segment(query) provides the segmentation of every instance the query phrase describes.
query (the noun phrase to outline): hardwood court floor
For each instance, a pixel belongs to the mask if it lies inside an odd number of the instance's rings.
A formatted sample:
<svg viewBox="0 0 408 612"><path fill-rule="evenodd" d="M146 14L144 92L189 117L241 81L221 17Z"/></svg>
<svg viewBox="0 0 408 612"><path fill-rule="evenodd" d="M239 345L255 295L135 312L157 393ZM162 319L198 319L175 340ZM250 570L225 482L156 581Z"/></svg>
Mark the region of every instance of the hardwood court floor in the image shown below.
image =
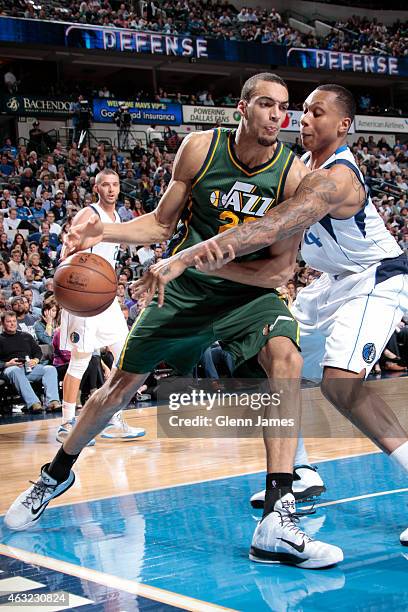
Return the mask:
<svg viewBox="0 0 408 612"><path fill-rule="evenodd" d="M156 408L147 408L126 411L126 419L131 425L145 428L148 432L145 437L134 441L109 441L98 439L95 447L85 449L81 455L76 469L77 479L76 485L60 499L55 500L54 505L71 503L188 483L262 471L265 466L263 443L261 439L233 439L221 438L199 439L158 439L156 435ZM18 494L28 486L28 480L37 478L40 466L51 459L59 448L54 436L59 420L45 420L11 424L0 426L0 479L1 485L0 514L4 513ZM355 431L322 397L318 389L307 389L302 391L304 408L304 432L311 461L334 459L338 457L371 452L377 448L365 438L357 435ZM408 378L372 382L376 389L390 404L399 415L408 408Z"/></svg>

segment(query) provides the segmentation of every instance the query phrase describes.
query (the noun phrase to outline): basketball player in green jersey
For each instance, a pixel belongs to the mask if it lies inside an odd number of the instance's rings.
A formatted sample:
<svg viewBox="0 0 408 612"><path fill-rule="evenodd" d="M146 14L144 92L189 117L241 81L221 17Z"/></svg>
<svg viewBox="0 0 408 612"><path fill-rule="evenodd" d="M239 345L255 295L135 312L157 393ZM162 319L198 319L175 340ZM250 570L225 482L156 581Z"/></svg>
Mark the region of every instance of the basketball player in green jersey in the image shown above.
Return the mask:
<svg viewBox="0 0 408 612"><path fill-rule="evenodd" d="M39 481L18 497L7 513L5 523L11 529L25 529L37 520L50 501L70 487L74 481L73 465L82 449L105 427L112 414L125 407L151 370L163 359L182 374L189 374L205 349L218 339L229 344L236 368L256 355L274 390L278 379L286 409L279 412L285 417L295 403L294 414L298 414L302 360L298 348L298 325L273 287L279 287L292 273L300 238L299 234L244 258L228 267L228 278L210 277L190 268L166 287L166 306L158 309L156 297L140 315L128 337L116 371L86 404L77 423L52 462L43 466ZM174 253L212 237L236 225L262 218L267 211L293 195L308 170L292 151L277 140L289 103L287 86L281 78L268 72L250 78L244 85L238 107L242 119L236 131L219 128L189 135L182 143L174 163L172 179L156 211L123 224L102 223L96 216L72 229L65 242L64 255L88 248L101 241L140 244L161 242L173 236L170 247ZM269 563L292 563L304 568L322 568L341 561L344 556L339 548L310 538L297 527L292 489L293 465L289 469L281 449L289 447L295 455L298 422L286 438L266 437L267 465L267 492L263 519L255 533L250 555L252 560ZM272 361L271 352L280 355Z"/></svg>

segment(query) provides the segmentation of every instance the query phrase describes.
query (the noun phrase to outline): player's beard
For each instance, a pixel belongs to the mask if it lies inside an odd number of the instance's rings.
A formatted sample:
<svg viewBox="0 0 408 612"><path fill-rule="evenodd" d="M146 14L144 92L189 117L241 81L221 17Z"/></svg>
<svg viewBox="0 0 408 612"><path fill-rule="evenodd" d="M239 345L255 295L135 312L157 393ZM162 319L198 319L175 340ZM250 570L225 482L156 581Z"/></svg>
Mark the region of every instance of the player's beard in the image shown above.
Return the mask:
<svg viewBox="0 0 408 612"><path fill-rule="evenodd" d="M274 136L272 136L268 138L262 136L258 137L257 141L259 145L266 147L268 147L272 146L276 143L277 139L277 134Z"/></svg>

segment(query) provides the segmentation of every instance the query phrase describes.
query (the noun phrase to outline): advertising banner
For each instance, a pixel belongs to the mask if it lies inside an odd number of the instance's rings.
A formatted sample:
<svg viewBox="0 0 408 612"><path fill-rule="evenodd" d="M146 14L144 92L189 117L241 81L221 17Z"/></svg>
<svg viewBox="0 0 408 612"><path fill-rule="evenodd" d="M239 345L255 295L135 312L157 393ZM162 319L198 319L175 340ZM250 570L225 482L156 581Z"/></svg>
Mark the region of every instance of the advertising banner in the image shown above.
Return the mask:
<svg viewBox="0 0 408 612"><path fill-rule="evenodd" d="M140 31L119 28L67 23L5 17L0 17L0 42L14 42L12 43L47 45L113 52L185 57L193 59L207 58L211 60L247 63L285 65L286 61L286 46L272 43L264 46L260 43L214 39L184 35L169 35L161 33Z"/></svg>
<svg viewBox="0 0 408 612"><path fill-rule="evenodd" d="M213 125L217 124L222 125L238 125L241 116L235 107L230 107L200 106L183 105L183 123L188 124L190 123L195 124L206 124Z"/></svg>
<svg viewBox="0 0 408 612"><path fill-rule="evenodd" d="M386 117L374 116L356 115L355 120L356 130L362 132L381 132L404 133L408 133L408 118L396 117Z"/></svg>
<svg viewBox="0 0 408 612"><path fill-rule="evenodd" d="M2 96L0 99L0 108L2 113L21 116L45 116L62 117L66 118L70 113L71 101L66 99L52 98L43 98L31 96L10 95L12 96Z"/></svg>
<svg viewBox="0 0 408 612"><path fill-rule="evenodd" d="M127 100L120 100L104 98L98 98L93 100L93 122L106 122L113 123L115 112L124 104L128 109L132 118L132 123L137 124L178 125L182 124L182 106L176 103L142 102Z"/></svg>
<svg viewBox="0 0 408 612"><path fill-rule="evenodd" d="M308 69L308 68L338 71L346 71L387 75L394 76L404 76L408 75L408 58L399 58L388 56L359 54L355 53L348 53L317 49L312 49L290 48L287 53L288 64L299 68Z"/></svg>

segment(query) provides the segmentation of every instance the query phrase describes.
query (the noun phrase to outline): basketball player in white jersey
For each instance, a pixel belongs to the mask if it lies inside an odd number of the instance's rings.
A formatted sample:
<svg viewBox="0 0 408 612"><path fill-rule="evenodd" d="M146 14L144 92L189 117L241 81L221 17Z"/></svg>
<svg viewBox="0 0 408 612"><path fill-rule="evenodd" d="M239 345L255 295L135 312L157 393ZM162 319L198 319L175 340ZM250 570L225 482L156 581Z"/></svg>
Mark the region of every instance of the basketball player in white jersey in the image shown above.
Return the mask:
<svg viewBox="0 0 408 612"><path fill-rule="evenodd" d="M109 346L116 362L122 349L128 333L126 321L116 298L109 308L98 315L91 317L78 317L63 310L61 320L60 349L71 351L71 359L63 383L63 407L62 422L57 433L57 440L62 444L75 424L75 410L76 400L81 380L88 366L94 350ZM73 221L73 226L82 223L96 213L103 222L121 223L120 217L115 209L120 187L119 177L113 170L105 169L96 176L95 189L99 197L98 203L89 206L78 212ZM145 429L130 427L123 419L122 411L118 411L112 418L109 424L101 433L101 438L108 439L131 440L145 435ZM105 259L114 269L116 253L119 247L118 243L104 242L96 245L89 250ZM88 445L94 445L96 441L92 440Z"/></svg>
<svg viewBox="0 0 408 612"><path fill-rule="evenodd" d="M312 172L305 176L294 196L271 211L260 220L239 226L154 265L143 280L143 289L159 293L159 304L163 304L165 285L183 272L186 267L195 265L199 270L212 273L227 267L233 252L237 256L243 255L288 238L303 229L302 256L307 264L324 273L300 292L292 309L300 324L302 353L305 363L304 376L319 379L323 370L321 387L324 395L336 408L402 467L408 471L408 437L391 409L364 381L385 347L397 324L408 311L408 259L388 231L371 201L362 175L346 142L346 137L354 116L355 104L351 93L339 85L323 85L314 90L305 101L301 124L302 143L308 152L303 159ZM253 545L272 552L278 547L269 531L266 542L261 521L254 535ZM400 536L401 543L408 546L408 528ZM290 455L294 449L280 448L283 454ZM264 498L264 491L256 496Z"/></svg>

